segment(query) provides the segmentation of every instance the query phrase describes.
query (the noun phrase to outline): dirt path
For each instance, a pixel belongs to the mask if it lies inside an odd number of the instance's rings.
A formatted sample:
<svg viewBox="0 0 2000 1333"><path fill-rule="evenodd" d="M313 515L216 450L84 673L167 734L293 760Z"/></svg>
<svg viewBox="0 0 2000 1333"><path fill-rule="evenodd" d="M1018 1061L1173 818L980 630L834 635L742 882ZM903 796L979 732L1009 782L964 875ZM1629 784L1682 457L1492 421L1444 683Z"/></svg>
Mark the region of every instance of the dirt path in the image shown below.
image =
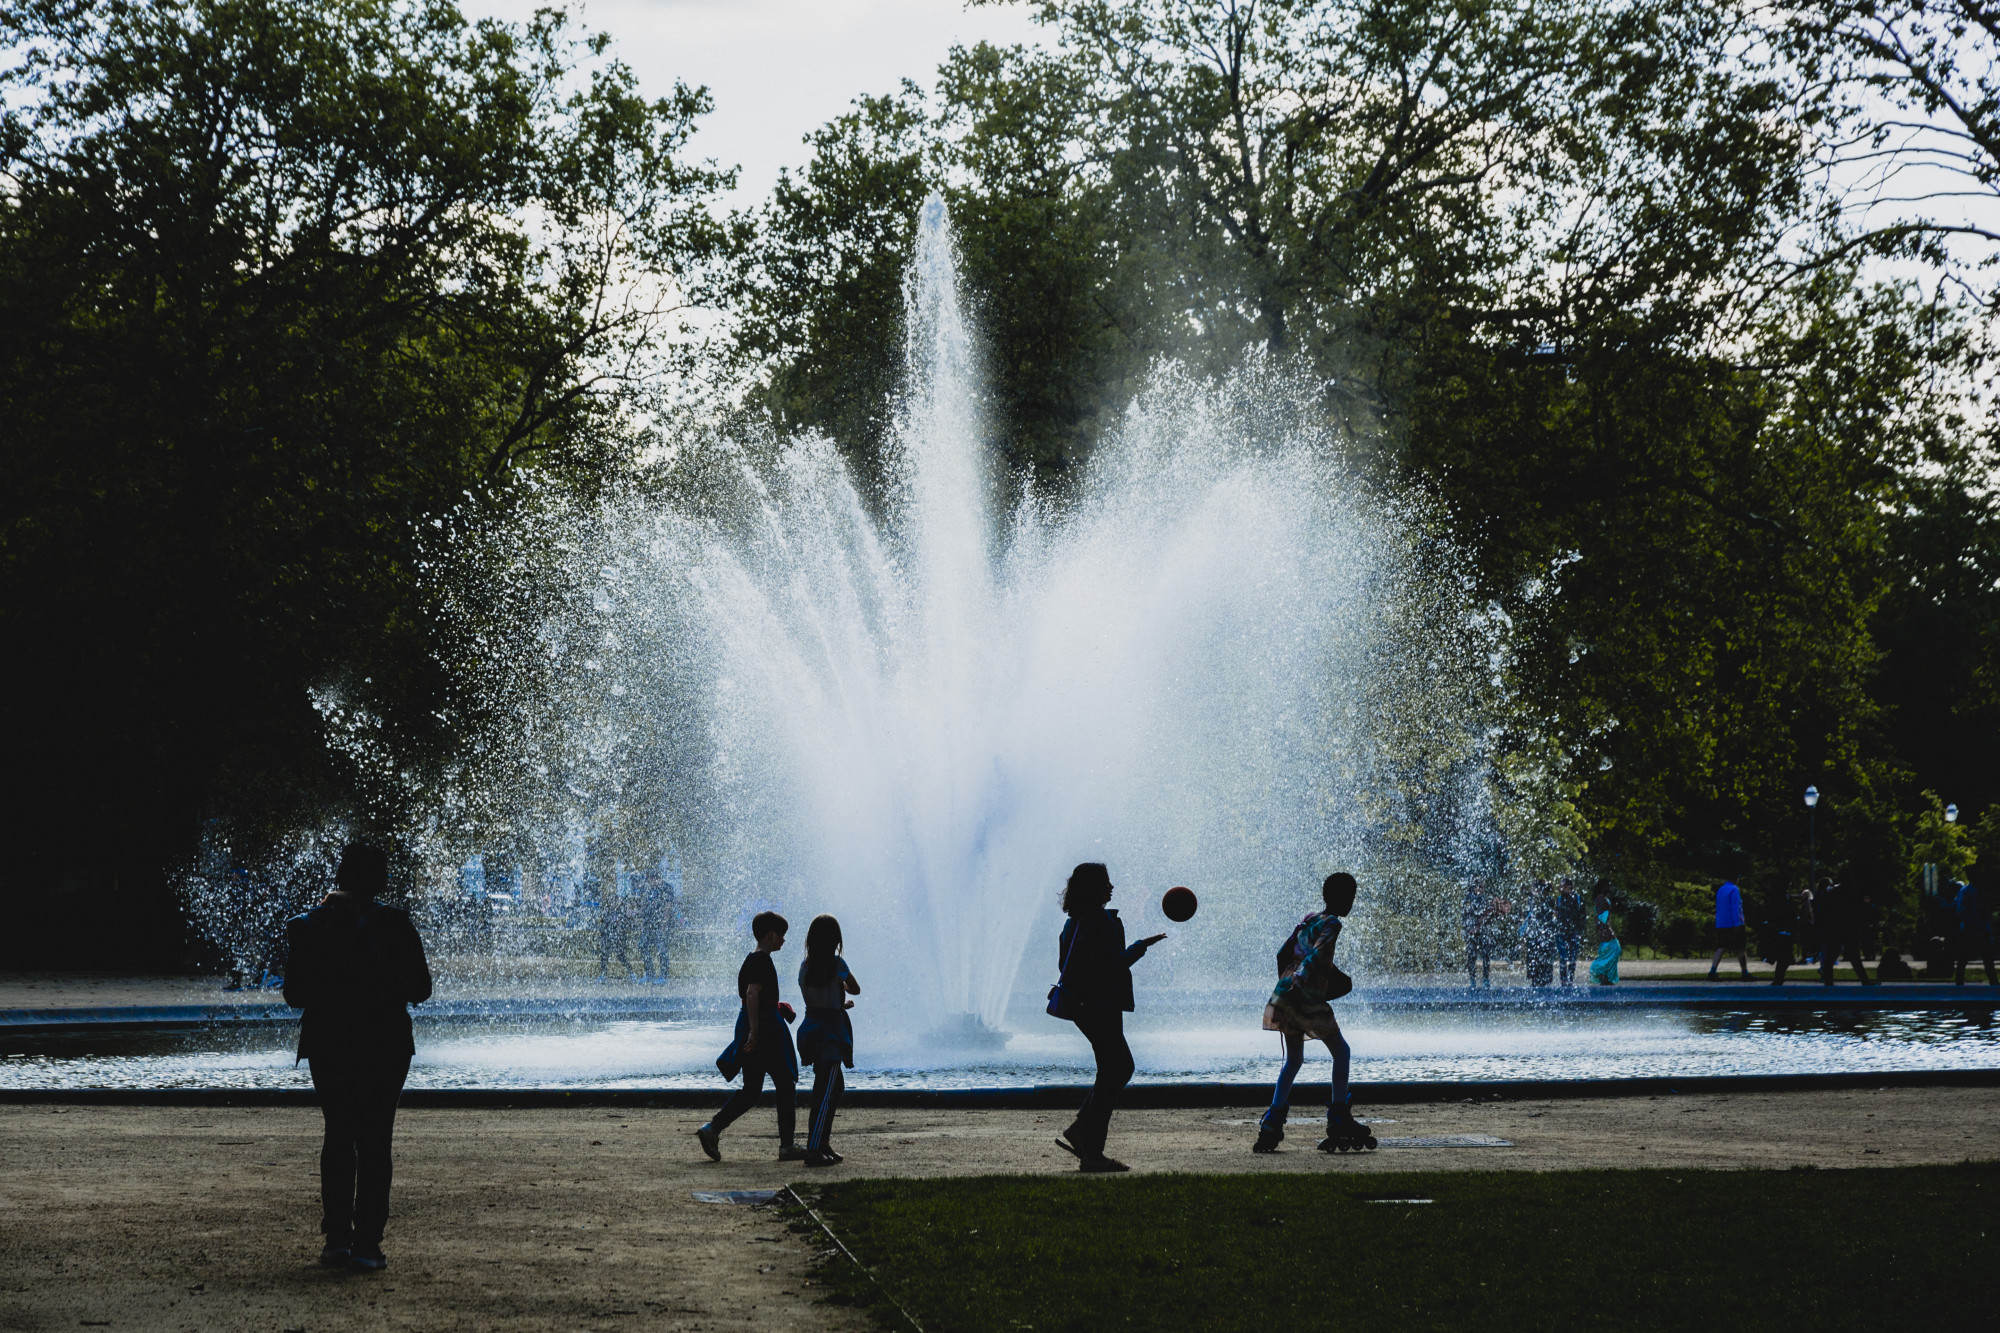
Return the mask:
<svg viewBox="0 0 2000 1333"><path fill-rule="evenodd" d="M693 1190L773 1188L791 1178L1069 1171L1072 1164L1050 1141L1065 1116L1030 1112L858 1111L842 1115L837 1140L849 1163L819 1174L777 1164L771 1114L757 1111L725 1137L723 1164L700 1158L691 1138L697 1112L406 1110L400 1122L389 1272L364 1278L315 1266L317 1113L294 1109L61 1108L0 1106L0 1328L285 1329L864 1329L854 1312L817 1304L808 1244L761 1208L695 1202ZM1289 1171L1610 1166L1754 1167L1894 1165L1992 1156L2000 1139L2000 1089L1894 1089L1874 1091L1369 1107L1382 1138L1487 1137L1513 1146L1385 1148L1371 1155L1330 1158L1311 1151L1316 1127L1302 1115L1283 1153L1249 1155L1254 1109L1120 1113L1111 1147L1138 1170Z"/></svg>

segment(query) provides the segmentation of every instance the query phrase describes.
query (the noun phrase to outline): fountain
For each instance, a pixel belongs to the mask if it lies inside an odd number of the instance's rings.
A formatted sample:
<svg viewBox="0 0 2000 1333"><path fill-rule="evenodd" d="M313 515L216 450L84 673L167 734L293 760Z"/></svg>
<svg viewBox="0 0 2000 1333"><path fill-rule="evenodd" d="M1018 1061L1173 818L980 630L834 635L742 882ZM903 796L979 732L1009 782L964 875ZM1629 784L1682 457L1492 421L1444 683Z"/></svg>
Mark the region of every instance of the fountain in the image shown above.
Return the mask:
<svg viewBox="0 0 2000 1333"><path fill-rule="evenodd" d="M1348 952L1405 970L1432 966L1454 918L1451 866L1491 842L1493 788L1484 758L1500 625L1472 610L1436 516L1419 497L1382 492L1347 463L1358 428L1326 412L1320 386L1262 357L1214 382L1164 365L1103 440L1073 491L1051 497L991 468L977 345L964 315L949 217L937 197L923 206L905 286L905 372L879 485L867 485L820 435L707 440L675 462L664 481L589 507L531 495L526 518L441 549L431 571L452 614L454 665L484 693L458 720L475 735L473 757L440 792L402 790L388 803L427 812L407 834L438 929L454 940L506 936L463 928L466 865L506 880L511 910L586 919L633 869L684 860L683 917L718 969L743 947L751 911L835 912L885 1021L935 1045L979 1051L1004 1044L1009 1003L1043 989L1053 972L1058 888L1078 860L1110 863L1127 917L1154 928L1158 892L1177 882L1198 887L1204 910L1147 963L1141 984L1180 994L1261 986L1271 939L1306 909L1329 869L1361 870L1370 888ZM364 703L329 690L318 700L335 744L389 784L404 771ZM219 920L236 915L234 897L192 881L191 899ZM296 855L266 882L301 883ZM307 840L322 854L341 838L323 829Z"/></svg>
<svg viewBox="0 0 2000 1333"><path fill-rule="evenodd" d="M840 915L858 969L895 1002L876 1011L956 1044L991 1045L1016 992L1032 992L1052 974L1057 890L1076 861L1108 861L1134 917L1172 883L1197 884L1205 909L1148 968L1147 982L1185 990L1261 980L1271 936L1298 916L1328 869L1396 865L1400 877L1373 893L1378 940L1413 934L1434 948L1441 880L1487 794L1482 753L1492 627L1465 610L1449 554L1421 503L1378 493L1348 471L1345 432L1314 406L1314 387L1261 361L1216 384L1165 367L1101 445L1074 494L1045 498L990 468L976 345L962 312L951 231L941 200L924 206L906 286L906 386L895 406L884 486L871 494L821 436L734 444L669 503L647 496L571 517L468 563L477 578L534 565L534 550L565 553L528 581L568 587L527 647L481 665L493 679L543 671L516 691L537 719L490 750L526 752L595 801L638 769L676 774L645 799L721 918L749 903ZM536 654L554 641L582 670L547 673Z"/></svg>
<svg viewBox="0 0 2000 1333"><path fill-rule="evenodd" d="M812 913L838 914L861 983L857 1087L926 1089L1077 1081L1089 1055L1078 1035L1039 1012L1057 965L1058 889L1076 861L1106 861L1132 934L1169 932L1141 967L1133 1039L1142 1081L1267 1079L1275 1053L1256 1025L1274 947L1334 867L1357 871L1364 891L1341 951L1361 986L1346 1015L1359 1080L1577 1077L1991 1066L1992 1015L1839 1017L1697 1012L1722 1000L1534 995L1490 1013L1436 991L1407 1004L1383 988L1398 979L1457 970L1459 875L1536 856L1533 793L1496 779L1488 762L1506 625L1478 608L1424 497L1385 490L1348 462L1369 426L1330 415L1322 387L1263 357L1215 380L1163 365L1104 437L1072 490L1049 496L991 467L976 340L964 319L948 216L936 199L924 206L906 284L905 386L895 404L884 478L868 485L823 436L750 434L691 442L650 483L588 506L543 487L506 526L455 537L432 560L458 676L482 683L453 720L472 736L469 759L440 786L417 790L362 699L330 689L318 699L333 742L418 818L401 842L442 984L421 1014L413 1085L712 1089L751 913L773 907L792 918L795 953ZM112 1039L27 1021L0 1067L0 1086L297 1087L276 1007L260 1021ZM314 894L346 829L335 819L265 866L235 867L218 840L188 878L191 907L257 973L279 910ZM669 892L679 913L667 984L598 983L614 904ZM1183 926L1158 916L1160 891L1193 885L1202 911Z"/></svg>

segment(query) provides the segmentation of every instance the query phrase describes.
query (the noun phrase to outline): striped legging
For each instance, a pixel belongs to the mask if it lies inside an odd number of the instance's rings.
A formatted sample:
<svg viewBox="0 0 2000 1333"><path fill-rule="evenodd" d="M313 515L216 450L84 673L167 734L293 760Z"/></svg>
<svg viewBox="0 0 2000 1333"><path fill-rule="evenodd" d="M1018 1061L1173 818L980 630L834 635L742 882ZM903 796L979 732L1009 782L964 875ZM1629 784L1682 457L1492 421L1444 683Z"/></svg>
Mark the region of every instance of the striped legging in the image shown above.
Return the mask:
<svg viewBox="0 0 2000 1333"><path fill-rule="evenodd" d="M1291 1093L1295 1080L1303 1065L1306 1038L1300 1033L1282 1032L1286 1058L1277 1081L1271 1105L1260 1122L1260 1129L1282 1129L1287 1120ZM1329 1126L1337 1120L1348 1099L1350 1048L1337 1028L1331 1036L1324 1039L1333 1057L1333 1065L1328 1116Z"/></svg>
<svg viewBox="0 0 2000 1333"><path fill-rule="evenodd" d="M809 1113L807 1148L809 1152L826 1150L837 1103L844 1088L843 1059L840 1047L829 1043L830 1049L823 1049L814 1065L815 1081Z"/></svg>

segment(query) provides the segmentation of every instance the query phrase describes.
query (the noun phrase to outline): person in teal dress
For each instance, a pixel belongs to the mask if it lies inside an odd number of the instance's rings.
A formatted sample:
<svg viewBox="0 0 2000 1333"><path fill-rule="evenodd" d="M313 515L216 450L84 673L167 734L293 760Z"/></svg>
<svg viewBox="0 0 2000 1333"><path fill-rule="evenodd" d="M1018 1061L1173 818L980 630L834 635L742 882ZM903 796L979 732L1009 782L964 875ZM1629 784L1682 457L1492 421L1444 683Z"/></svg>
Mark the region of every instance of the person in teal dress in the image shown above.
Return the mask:
<svg viewBox="0 0 2000 1333"><path fill-rule="evenodd" d="M1589 967L1590 976L1596 984L1613 985L1619 982L1618 963L1622 953L1622 947L1611 921L1608 881L1599 881L1595 895L1594 916L1599 944L1598 954Z"/></svg>

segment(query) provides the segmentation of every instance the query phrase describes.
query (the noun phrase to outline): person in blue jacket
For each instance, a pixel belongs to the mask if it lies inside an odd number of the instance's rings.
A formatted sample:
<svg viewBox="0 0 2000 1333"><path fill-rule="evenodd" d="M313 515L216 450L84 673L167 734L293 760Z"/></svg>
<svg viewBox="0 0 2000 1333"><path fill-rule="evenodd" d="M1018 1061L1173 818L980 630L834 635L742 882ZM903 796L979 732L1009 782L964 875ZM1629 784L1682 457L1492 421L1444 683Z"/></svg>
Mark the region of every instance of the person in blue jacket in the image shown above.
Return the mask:
<svg viewBox="0 0 2000 1333"><path fill-rule="evenodd" d="M1747 958L1746 927L1740 888L1732 880L1725 880L1716 891L1714 919L1718 944L1708 975L1709 981L1717 980L1719 965L1726 955L1733 952L1738 960L1742 976L1746 981L1751 975Z"/></svg>
<svg viewBox="0 0 2000 1333"><path fill-rule="evenodd" d="M1077 1025L1091 1045L1097 1066L1093 1087L1072 1123L1057 1137L1056 1144L1077 1157L1084 1172L1122 1172L1129 1168L1105 1154L1109 1121L1120 1095L1136 1068L1123 1032L1123 1013L1135 1009L1130 967L1166 935L1158 933L1127 946L1124 928L1116 910L1107 906L1114 889L1104 863L1082 863L1075 867L1066 884L1061 906L1069 918L1059 939L1061 974L1052 1008Z"/></svg>
<svg viewBox="0 0 2000 1333"><path fill-rule="evenodd" d="M387 886L388 859L380 848L356 842L343 849L336 873L336 886L319 905L287 922L289 957L283 992L286 1004L303 1009L297 1058L307 1061L325 1121L320 1163L322 1202L323 1264L377 1272L387 1267L381 1244L389 1210L394 1118L414 1052L413 1027L408 1006L429 999L433 986L423 944L407 912L374 901Z"/></svg>

